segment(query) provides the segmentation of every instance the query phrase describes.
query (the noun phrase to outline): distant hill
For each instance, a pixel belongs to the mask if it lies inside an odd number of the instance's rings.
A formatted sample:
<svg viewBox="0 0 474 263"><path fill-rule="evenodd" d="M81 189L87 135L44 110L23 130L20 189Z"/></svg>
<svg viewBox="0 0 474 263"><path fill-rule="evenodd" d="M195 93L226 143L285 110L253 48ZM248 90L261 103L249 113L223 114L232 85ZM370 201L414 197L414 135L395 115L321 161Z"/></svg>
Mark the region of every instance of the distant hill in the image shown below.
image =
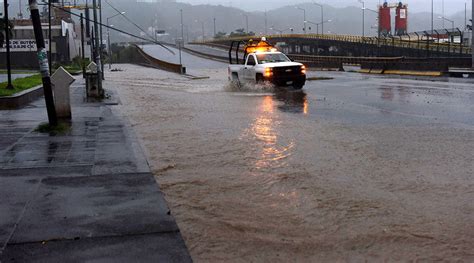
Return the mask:
<svg viewBox="0 0 474 263"><path fill-rule="evenodd" d="M212 37L214 32L213 18L216 18L216 30L228 33L239 28L246 28L246 19L244 14L248 16L249 30L259 33L278 33L268 28L272 27L281 30L293 27L295 33L301 33L304 24L303 11L297 9L293 6L287 6L268 11L266 15L268 27L265 31L265 12L246 12L236 7L236 0L233 7L218 5L193 5L171 1L166 1L157 3L137 2L129 0L107 0L121 11L126 11L125 15L151 33L153 28L164 30L170 35L161 37L165 41L173 41L176 36L181 34L180 17L180 9L183 10L184 31L185 39L192 40L202 36L204 26L204 34L206 38ZM362 11L360 6L337 8L325 4L325 19L331 19L331 23L326 23L324 27L325 32L360 35L362 31ZM431 26L431 13L413 13L409 12L409 31L429 30ZM306 9L306 20L319 23L321 19L319 7L311 3L297 5ZM366 20L365 29L366 35L376 35L377 27L377 13L366 10ZM129 23L122 17L118 16L109 21L116 27L126 30L140 35L140 30ZM455 21L455 26L464 29L464 12L460 12L448 17ZM117 13L107 5L106 1L102 0L104 6L103 11L103 20L106 24L106 18ZM18 0L10 0L10 12L14 14L18 13ZM129 39L114 32L111 36L113 40L123 41ZM438 18L439 14L435 14L435 28L442 28L442 21ZM309 32L316 32L316 25L307 24ZM446 27L451 27L451 23L446 22ZM26 0L22 1L25 6Z"/></svg>

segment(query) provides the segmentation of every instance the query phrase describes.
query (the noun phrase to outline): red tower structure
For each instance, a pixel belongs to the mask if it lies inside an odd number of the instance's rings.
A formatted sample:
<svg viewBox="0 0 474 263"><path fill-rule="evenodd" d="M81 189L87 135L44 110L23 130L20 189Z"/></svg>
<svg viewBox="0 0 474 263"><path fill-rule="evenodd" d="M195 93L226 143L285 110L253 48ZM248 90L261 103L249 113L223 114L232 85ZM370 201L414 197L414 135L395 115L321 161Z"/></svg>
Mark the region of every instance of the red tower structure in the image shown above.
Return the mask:
<svg viewBox="0 0 474 263"><path fill-rule="evenodd" d="M386 1L382 6L379 6L379 36L387 36L391 34L391 9L388 5Z"/></svg>
<svg viewBox="0 0 474 263"><path fill-rule="evenodd" d="M407 34L408 30L408 6L400 2L393 4L389 4L385 1L384 4L379 7L379 36L388 36L392 35L391 9L393 8L396 9L395 26L395 30L394 34L399 36Z"/></svg>
<svg viewBox="0 0 474 263"><path fill-rule="evenodd" d="M399 36L407 34L408 24L408 14L407 5L404 5L400 2L397 7L396 10L395 29L395 33L398 37Z"/></svg>

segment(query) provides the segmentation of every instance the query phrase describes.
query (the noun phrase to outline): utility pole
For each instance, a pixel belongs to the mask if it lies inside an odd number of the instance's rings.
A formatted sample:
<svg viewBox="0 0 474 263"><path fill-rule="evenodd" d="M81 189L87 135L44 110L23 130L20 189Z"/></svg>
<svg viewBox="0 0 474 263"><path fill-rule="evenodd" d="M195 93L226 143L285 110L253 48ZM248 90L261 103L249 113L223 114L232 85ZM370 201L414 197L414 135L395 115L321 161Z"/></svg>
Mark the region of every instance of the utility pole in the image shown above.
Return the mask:
<svg viewBox="0 0 474 263"><path fill-rule="evenodd" d="M51 15L52 9L52 5L51 0L48 0L48 31L49 49L49 69L51 73L52 71L52 62L53 64L52 55L52 13Z"/></svg>
<svg viewBox="0 0 474 263"><path fill-rule="evenodd" d="M100 42L99 51L102 59L103 55L103 47L102 49L103 41L103 31L102 14L102 0L99 0L99 13L100 33ZM104 79L104 65L105 64L101 63L101 69L102 73L101 78Z"/></svg>
<svg viewBox="0 0 474 263"><path fill-rule="evenodd" d="M180 13L181 31L181 39L182 40L178 41L179 55L179 63L181 66L181 74L183 74L182 59L182 50L181 45L184 44L184 31L183 14L183 9L180 9Z"/></svg>
<svg viewBox="0 0 474 263"><path fill-rule="evenodd" d="M7 0L4 0L4 11L5 35L6 54L7 64L7 72L8 78L7 89L13 89L11 74L11 70L10 49L10 26L8 12L8 5Z"/></svg>
<svg viewBox="0 0 474 263"><path fill-rule="evenodd" d="M471 40L471 44L472 60L472 68L474 68L474 41ZM473 22L474 20L474 0L472 0L472 7L471 5L472 12ZM474 32L473 30L472 32Z"/></svg>
<svg viewBox="0 0 474 263"><path fill-rule="evenodd" d="M81 12L80 16L80 20L81 34L81 50L82 56L81 65L83 73L83 76L85 76L86 71L84 62L85 60L85 48L84 31L84 24L83 15ZM51 43L50 44L51 46Z"/></svg>
<svg viewBox="0 0 474 263"><path fill-rule="evenodd" d="M57 126L58 122L55 107L50 75L48 63L48 59L47 52L45 46L39 11L37 1L35 0L29 0L29 5L34 31L37 48L40 72L42 77L43 86L44 94L48 116L50 126Z"/></svg>
<svg viewBox="0 0 474 263"><path fill-rule="evenodd" d="M97 4L97 0L93 0L93 6L94 26L95 49L94 52L95 58L98 68L97 66L98 72L98 83L99 95L102 91L102 68L101 53L100 49L101 49L99 33L98 19L98 15L97 8L98 8Z"/></svg>

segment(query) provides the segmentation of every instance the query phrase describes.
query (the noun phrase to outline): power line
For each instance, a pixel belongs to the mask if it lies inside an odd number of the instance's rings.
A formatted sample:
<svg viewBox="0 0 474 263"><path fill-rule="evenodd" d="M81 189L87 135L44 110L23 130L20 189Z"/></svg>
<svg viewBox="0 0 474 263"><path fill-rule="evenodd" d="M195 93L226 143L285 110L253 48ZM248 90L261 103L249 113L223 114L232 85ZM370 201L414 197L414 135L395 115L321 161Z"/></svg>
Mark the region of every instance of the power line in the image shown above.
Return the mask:
<svg viewBox="0 0 474 263"><path fill-rule="evenodd" d="M98 23L100 25L104 26L104 27L117 32L122 33L129 36L155 44L159 45L160 46L168 51L174 55L176 54L170 49L161 43L155 40L144 38L122 30L104 24ZM74 16L79 17L81 16L66 9L59 6L53 5L51 6L54 8L59 9ZM82 18L85 20L90 22L94 22L94 20L86 18Z"/></svg>
<svg viewBox="0 0 474 263"><path fill-rule="evenodd" d="M154 39L154 37L149 35L147 31L142 28L137 24L131 20L124 14L119 10L112 5L109 1L105 0L104 0L106 3L118 13L121 13L124 18L129 22L146 34L150 39Z"/></svg>

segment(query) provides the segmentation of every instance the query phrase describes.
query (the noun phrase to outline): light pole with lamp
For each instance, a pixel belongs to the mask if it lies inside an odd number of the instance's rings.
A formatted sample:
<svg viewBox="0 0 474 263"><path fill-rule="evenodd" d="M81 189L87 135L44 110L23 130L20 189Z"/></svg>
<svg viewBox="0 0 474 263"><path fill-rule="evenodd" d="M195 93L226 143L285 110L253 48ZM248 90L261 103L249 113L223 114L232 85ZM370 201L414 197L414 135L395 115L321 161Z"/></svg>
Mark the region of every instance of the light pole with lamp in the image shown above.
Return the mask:
<svg viewBox="0 0 474 263"><path fill-rule="evenodd" d="M127 12L122 12L120 13L107 18L107 39L108 48L109 60L109 70L111 70L112 58L112 53L110 39L110 31L109 27L113 27L113 25L110 25L109 21L113 18L120 15L123 15Z"/></svg>
<svg viewBox="0 0 474 263"><path fill-rule="evenodd" d="M445 17L441 16L438 17L438 18L443 20L443 22L446 21L451 22L452 28L452 33L454 33L455 29L454 21ZM452 41L451 40L448 32L448 41ZM453 35L452 40L454 43L454 37Z"/></svg>
<svg viewBox="0 0 474 263"><path fill-rule="evenodd" d="M317 26L317 34L319 34L319 26L325 24L323 23L328 23L333 21L330 19L328 20L322 21L318 23L309 21L306 21L307 23L312 24ZM324 34L324 32L321 33Z"/></svg>
<svg viewBox="0 0 474 263"><path fill-rule="evenodd" d="M372 12L377 14L378 16L377 21L378 19L378 27L377 25L378 33L378 37L380 38L381 33L380 30L380 16L379 12L378 12L375 10L365 7L364 8L364 9Z"/></svg>
<svg viewBox="0 0 474 263"><path fill-rule="evenodd" d="M433 34L434 30L434 0L431 0L431 35Z"/></svg>
<svg viewBox="0 0 474 263"><path fill-rule="evenodd" d="M284 35L283 34L283 32L288 31L288 30L293 31L293 28L287 28L282 30L274 28L275 27L270 27L270 29L276 31L280 33L280 36Z"/></svg>
<svg viewBox="0 0 474 263"><path fill-rule="evenodd" d="M306 23L306 9L296 6L295 7L295 8L303 11L304 26L303 30L305 34L306 32L306 28L307 30Z"/></svg>
<svg viewBox="0 0 474 263"><path fill-rule="evenodd" d="M324 22L325 24L324 15L324 10L323 5L315 2L312 3L315 4L315 5L320 7L321 9L321 21L322 33L324 36Z"/></svg>
<svg viewBox="0 0 474 263"><path fill-rule="evenodd" d="M201 23L202 33L202 39L204 42L205 36L204 22L199 20L195 20L196 23Z"/></svg>
<svg viewBox="0 0 474 263"><path fill-rule="evenodd" d="M447 21L451 23L452 25L452 29L454 33L455 28L454 23L456 23L452 20L442 16L440 16L437 18L444 20L442 21Z"/></svg>
<svg viewBox="0 0 474 263"><path fill-rule="evenodd" d="M362 0L358 0L358 2L362 4L362 37L365 37L365 8L366 10L365 6L365 2Z"/></svg>
<svg viewBox="0 0 474 263"><path fill-rule="evenodd" d="M214 39L217 33L216 30L216 19L214 16L213 20L213 24L214 28L213 27L214 31Z"/></svg>
<svg viewBox="0 0 474 263"><path fill-rule="evenodd" d="M241 14L245 17L246 21L246 29L247 35L249 32L249 21L248 23L249 19L248 21L248 15L244 13Z"/></svg>

